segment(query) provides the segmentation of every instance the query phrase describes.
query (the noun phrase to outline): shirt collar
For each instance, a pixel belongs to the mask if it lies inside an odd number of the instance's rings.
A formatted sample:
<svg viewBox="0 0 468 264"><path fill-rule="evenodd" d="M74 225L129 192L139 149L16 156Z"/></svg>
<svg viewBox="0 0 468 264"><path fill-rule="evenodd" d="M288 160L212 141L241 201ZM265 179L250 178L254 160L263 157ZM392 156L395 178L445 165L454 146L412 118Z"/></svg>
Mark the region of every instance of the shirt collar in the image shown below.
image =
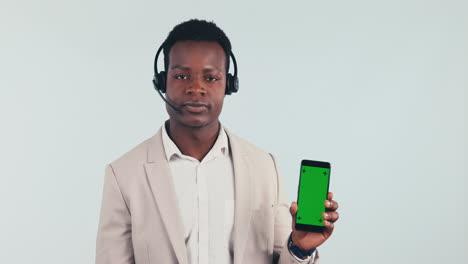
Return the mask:
<svg viewBox="0 0 468 264"><path fill-rule="evenodd" d="M226 133L222 125L220 125L218 136L213 146L204 158L203 161L212 159L219 155L229 153L229 149L228 138ZM165 124L162 124L162 142L164 147L166 158L169 161L175 157L193 159L193 158L185 155L181 153L181 152L176 145L169 136L166 129Z"/></svg>

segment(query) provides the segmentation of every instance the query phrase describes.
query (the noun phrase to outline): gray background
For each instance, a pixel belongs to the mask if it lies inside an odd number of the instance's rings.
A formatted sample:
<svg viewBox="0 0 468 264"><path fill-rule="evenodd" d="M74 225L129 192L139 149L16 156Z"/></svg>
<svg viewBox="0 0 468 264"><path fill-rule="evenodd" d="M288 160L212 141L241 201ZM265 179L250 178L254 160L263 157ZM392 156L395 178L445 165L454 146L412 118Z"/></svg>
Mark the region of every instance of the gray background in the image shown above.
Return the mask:
<svg viewBox="0 0 468 264"><path fill-rule="evenodd" d="M332 238L320 248L323 263L468 263L467 163L468 17L468 1L295 1L276 3L269 1L205 1L162 3L154 1L52 1L0 1L0 121L0 164L0 258L2 263L93 263L105 165L155 133L167 116L163 105L151 85L153 57L157 48L174 25L192 17L214 20L230 36L240 69L240 93L226 98L221 120L230 130L278 156L290 201L295 200L300 159L304 158L331 161L332 168L331 188L340 204L341 217Z"/></svg>

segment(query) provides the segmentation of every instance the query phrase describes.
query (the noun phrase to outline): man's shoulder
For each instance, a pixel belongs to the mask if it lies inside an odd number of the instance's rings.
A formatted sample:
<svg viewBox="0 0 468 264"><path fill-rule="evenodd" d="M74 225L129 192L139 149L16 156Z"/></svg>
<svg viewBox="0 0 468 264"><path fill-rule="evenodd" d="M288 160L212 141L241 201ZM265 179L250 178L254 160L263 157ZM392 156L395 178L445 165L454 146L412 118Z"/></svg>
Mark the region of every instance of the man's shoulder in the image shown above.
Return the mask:
<svg viewBox="0 0 468 264"><path fill-rule="evenodd" d="M112 167L124 168L125 167L132 167L136 165L140 165L146 163L148 159L148 150L152 142L158 134L158 133L148 138L141 142L111 162L110 163Z"/></svg>
<svg viewBox="0 0 468 264"><path fill-rule="evenodd" d="M271 160L272 158L271 154L267 151L260 147L252 143L248 140L233 133L228 130L226 130L230 143L231 147L239 151L243 154L247 155L251 158L255 158Z"/></svg>
<svg viewBox="0 0 468 264"><path fill-rule="evenodd" d="M160 136L161 131L158 131L156 134L146 139L110 163L112 167L132 167L136 165L140 165L148 161L148 155L152 152L160 151L164 151L163 149L159 150L150 148L155 148L160 145L162 148L162 144L155 144L158 136ZM224 128L228 137L229 143L231 148L235 151L242 155L247 155L250 159L268 161L273 161L271 154L267 151L256 145L252 143L248 140L231 132L228 129Z"/></svg>

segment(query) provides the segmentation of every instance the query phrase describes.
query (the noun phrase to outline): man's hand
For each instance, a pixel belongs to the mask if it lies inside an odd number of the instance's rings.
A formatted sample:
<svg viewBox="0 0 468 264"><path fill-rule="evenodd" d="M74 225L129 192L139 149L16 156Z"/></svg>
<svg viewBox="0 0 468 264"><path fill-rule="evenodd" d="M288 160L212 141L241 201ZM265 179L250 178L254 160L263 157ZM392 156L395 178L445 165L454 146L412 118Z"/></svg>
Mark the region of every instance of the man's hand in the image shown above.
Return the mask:
<svg viewBox="0 0 468 264"><path fill-rule="evenodd" d="M318 233L302 231L295 229L295 223L296 215L298 208L296 201L291 203L290 212L292 216L292 240L294 244L298 247L303 250L309 250L313 248L317 248L330 237L332 233L334 228L334 224L338 219L340 215L336 211L339 207L337 202L333 200L333 193L329 191L328 196L328 200L325 201L326 212L322 214L324 221L325 228L322 233Z"/></svg>

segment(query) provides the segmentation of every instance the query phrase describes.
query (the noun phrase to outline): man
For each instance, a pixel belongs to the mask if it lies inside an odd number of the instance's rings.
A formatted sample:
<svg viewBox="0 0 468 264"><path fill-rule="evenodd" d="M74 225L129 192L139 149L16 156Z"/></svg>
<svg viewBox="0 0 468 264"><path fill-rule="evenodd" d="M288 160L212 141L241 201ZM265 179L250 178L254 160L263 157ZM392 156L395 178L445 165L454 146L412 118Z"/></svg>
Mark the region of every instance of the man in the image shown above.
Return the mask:
<svg viewBox="0 0 468 264"><path fill-rule="evenodd" d="M166 109L170 117L156 134L131 150L106 167L103 197L96 249L96 264L145 263L179 263L183 264L232 263L318 263L318 252L316 248L328 239L338 218L337 205L330 192L325 204L328 212L324 214L326 230L322 233L312 233L294 230L294 222L297 204L293 202L288 211L283 185L273 156L261 150L225 129L219 121L225 95L236 91L234 77L228 73L231 53L231 44L224 32L213 23L199 20L192 20L176 25L163 44L166 71L155 75L156 88L166 93L168 102Z"/></svg>

